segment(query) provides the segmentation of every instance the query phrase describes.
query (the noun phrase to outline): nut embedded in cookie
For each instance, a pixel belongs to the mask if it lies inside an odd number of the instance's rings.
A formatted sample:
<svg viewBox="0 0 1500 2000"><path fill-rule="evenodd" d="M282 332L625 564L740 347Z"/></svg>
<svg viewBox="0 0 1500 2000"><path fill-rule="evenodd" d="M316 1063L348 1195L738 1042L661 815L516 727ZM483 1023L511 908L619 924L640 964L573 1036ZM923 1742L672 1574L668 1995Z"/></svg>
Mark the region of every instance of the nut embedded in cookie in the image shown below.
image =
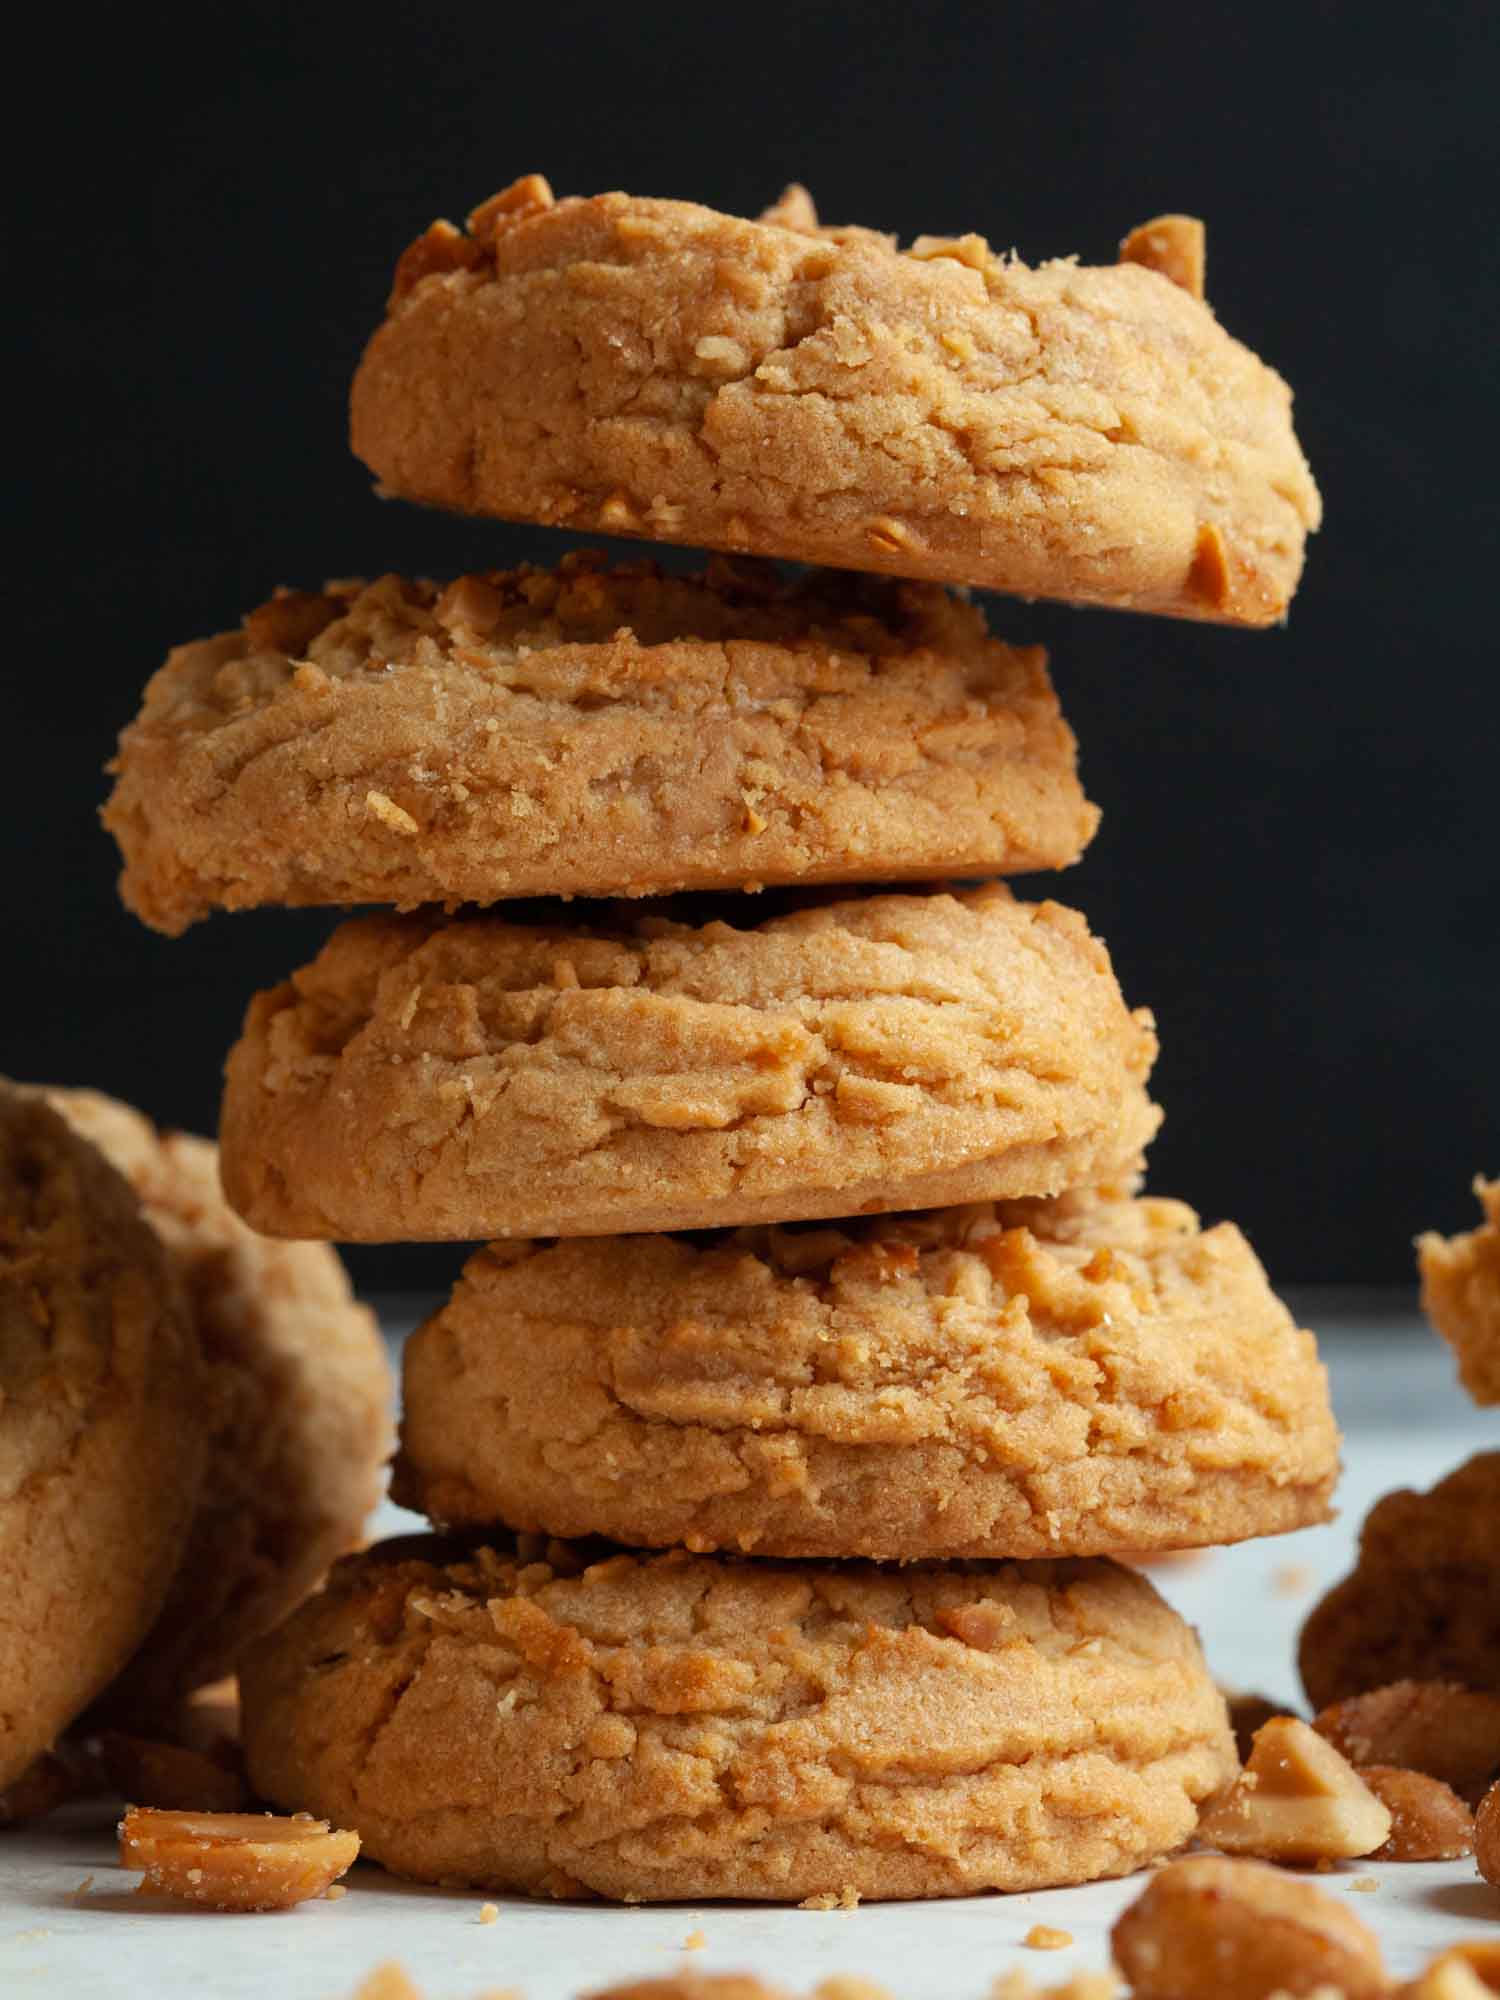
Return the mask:
<svg viewBox="0 0 1500 2000"><path fill-rule="evenodd" d="M469 512L1239 625L1268 625L1285 616L1320 501L1293 432L1286 383L1223 330L1200 296L1202 249L1187 218L1162 218L1126 239L1123 262L1096 268L1065 259L1030 268L974 235L920 238L905 251L872 229L821 226L803 190L752 222L687 203L609 194L561 201L534 175L474 211L466 233L437 224L402 259L386 319L367 345L350 397L352 446L390 494Z"/></svg>
<svg viewBox="0 0 1500 2000"><path fill-rule="evenodd" d="M760 1555L914 1559L1072 1556L1229 1541L1296 1528L1325 1516L1339 1449L1316 1347L1271 1292L1250 1247L1230 1224L1205 1231L1184 1205L1119 1190L694 1238L653 1235L491 1245L471 1258L451 1299L408 1341L396 1498L446 1525L607 1536L626 1545L729 1547Z"/></svg>
<svg viewBox="0 0 1500 2000"><path fill-rule="evenodd" d="M1236 1766L1223 1708L1191 1631L1139 1576L1106 1562L891 1567L633 1555L523 1539L468 1551L413 1539L342 1561L326 1589L256 1647L241 1678L251 1780L264 1796L356 1828L367 1856L411 1878L538 1894L650 1901L719 1897L791 1903L848 1890L867 1900L1043 1887L1127 1872L1189 1837L1199 1803L1224 1785Z"/></svg>
<svg viewBox="0 0 1500 2000"><path fill-rule="evenodd" d="M343 924L314 963L251 1004L242 1039L229 1058L220 1132L226 1193L247 1222L271 1234L364 1241L446 1240L694 1229L1054 1193L1110 1178L1149 1141L1159 1119L1143 1088L1156 1048L1150 1015L1127 1011L1104 949L1077 914L1054 903L1022 904L1001 884L963 893L640 905L453 919L374 917Z"/></svg>
<svg viewBox="0 0 1500 2000"><path fill-rule="evenodd" d="M1038 648L1011 648L988 636L980 609L936 586L826 572L783 583L771 565L715 558L700 577L672 578L646 562L607 570L596 555L568 555L553 572L528 568L463 577L446 587L393 577L273 598L233 633L178 648L148 686L140 716L123 731L105 820L125 856L121 895L138 916L172 934L219 908L312 904L477 905L528 895L636 896L757 884L962 879L1063 867L1078 859L1098 821L1075 776L1075 749Z"/></svg>

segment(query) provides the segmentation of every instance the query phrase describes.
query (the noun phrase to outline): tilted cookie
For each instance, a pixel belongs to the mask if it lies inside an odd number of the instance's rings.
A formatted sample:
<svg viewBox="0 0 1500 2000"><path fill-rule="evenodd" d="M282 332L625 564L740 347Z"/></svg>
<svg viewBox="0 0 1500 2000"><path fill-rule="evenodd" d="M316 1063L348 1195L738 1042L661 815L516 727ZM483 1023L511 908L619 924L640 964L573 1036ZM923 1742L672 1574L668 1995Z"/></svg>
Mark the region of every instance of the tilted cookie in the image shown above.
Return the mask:
<svg viewBox="0 0 1500 2000"><path fill-rule="evenodd" d="M781 1556L1036 1558L1208 1545L1293 1529L1326 1518L1339 1446L1315 1345L1273 1295L1248 1243L1230 1224L1205 1232L1182 1203L1118 1195L940 1210L794 1229L749 1229L714 1241L658 1235L489 1246L472 1257L452 1298L407 1344L397 1497L443 1524L504 1523L530 1531Z"/></svg>
<svg viewBox="0 0 1500 2000"><path fill-rule="evenodd" d="M115 791L103 815L126 857L121 895L144 920L173 933L217 908L335 903L480 904L527 894L629 895L783 882L962 878L1066 866L1078 858L1098 822L1075 777L1075 743L1057 708L1042 653L990 640L980 610L939 588L827 572L784 585L771 566L717 559L702 578L672 579L646 564L605 572L597 558L570 556L553 573L529 569L463 577L446 587L394 578L272 598L236 632L177 649L148 687L142 714L121 735Z"/></svg>
<svg viewBox="0 0 1500 2000"><path fill-rule="evenodd" d="M255 1235L229 1208L220 1192L216 1146L187 1134L161 1134L134 1109L91 1090L51 1090L49 1100L131 1182L182 1286L207 1368L196 1422L209 1440L204 1479L177 1575L160 1617L136 1657L104 1699L111 1714L155 1710L175 1696L232 1672L245 1645L277 1621L314 1587L334 1559L355 1545L382 1490L394 1388L373 1314L355 1302L338 1256L324 1244L275 1242Z"/></svg>
<svg viewBox="0 0 1500 2000"><path fill-rule="evenodd" d="M1400 1490L1384 1496L1365 1519L1356 1569L1323 1598L1304 1625L1300 1643L1300 1671L1310 1699L1320 1709L1349 1696L1402 1681L1452 1681L1474 1690L1500 1692L1500 1451L1477 1455L1425 1493Z"/></svg>
<svg viewBox="0 0 1500 2000"><path fill-rule="evenodd" d="M678 921L658 907L602 911L596 924L548 905L548 923L385 916L343 924L311 966L251 1004L243 1037L229 1058L221 1131L226 1192L248 1222L269 1233L365 1240L441 1240L698 1228L1052 1192L1101 1177L1146 1144L1158 1121L1143 1086L1156 1046L1148 1015L1127 1012L1104 950L1076 914L1052 903L1022 904L1000 885L965 893L822 901L753 923L761 905L738 898L720 905L747 927Z"/></svg>
<svg viewBox="0 0 1500 2000"><path fill-rule="evenodd" d="M241 1679L251 1782L281 1807L312 1810L360 1833L365 1854L404 1876L532 1893L651 1901L716 1897L784 1901L851 1890L862 1897L921 1897L1049 1886L1126 1873L1190 1835L1199 1802L1225 1784L1236 1766L1224 1710L1191 1631L1142 1578L1107 1562L933 1567L752 1563L673 1552L651 1557L521 1541L466 1548L418 1537L342 1561L325 1589L254 1650Z"/></svg>
<svg viewBox="0 0 1500 2000"><path fill-rule="evenodd" d="M1461 1382L1479 1405L1500 1404L1500 1182L1479 1178L1473 1184L1486 1220L1472 1231L1446 1238L1432 1231L1418 1238L1423 1310L1457 1355Z"/></svg>
<svg viewBox="0 0 1500 2000"><path fill-rule="evenodd" d="M867 228L823 228L801 188L753 222L688 203L611 194L559 201L535 174L482 204L463 233L438 222L402 256L386 319L368 345L352 387L352 446L390 494L469 512L1242 625L1268 625L1286 612L1319 499L1293 432L1287 385L1221 328L1201 296L1201 227L1179 217L1132 235L1119 264L1094 268L1064 258L1032 269L974 236L919 238L907 251Z"/></svg>
<svg viewBox="0 0 1500 2000"><path fill-rule="evenodd" d="M205 1459L200 1404L203 1386L192 1326L163 1250L124 1179L37 1095L0 1083L0 1790L8 1786L117 1675L159 1614L188 1535Z"/></svg>

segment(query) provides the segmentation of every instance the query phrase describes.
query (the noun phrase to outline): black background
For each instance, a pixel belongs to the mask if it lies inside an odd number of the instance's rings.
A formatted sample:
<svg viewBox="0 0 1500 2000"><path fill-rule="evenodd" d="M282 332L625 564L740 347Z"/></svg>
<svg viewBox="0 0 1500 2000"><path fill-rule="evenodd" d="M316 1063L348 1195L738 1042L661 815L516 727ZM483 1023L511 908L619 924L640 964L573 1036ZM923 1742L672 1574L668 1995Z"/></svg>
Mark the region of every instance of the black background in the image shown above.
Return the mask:
<svg viewBox="0 0 1500 2000"><path fill-rule="evenodd" d="M1496 877L1500 724L1491 620L1500 558L1496 421L1496 9L1490 0L1430 7L906 6L255 8L212 15L58 14L54 46L11 68L9 122L30 144L11 312L24 344L9 409L12 551L4 802L5 1067L22 1076L96 1082L177 1123L211 1124L221 1062L249 993L309 957L329 923L321 914L219 917L171 943L134 924L113 901L114 852L92 819L113 737L169 643L227 627L275 585L396 567L432 573L555 555L569 539L378 504L343 441L346 385L401 248L437 213L455 217L522 171L544 170L561 194L618 186L753 213L797 176L829 216L912 233L977 229L1030 259L1071 252L1108 261L1126 228L1165 208L1209 219L1209 294L1224 323L1286 373L1328 512L1287 630L1258 635L991 601L1002 634L1044 640L1106 825L1087 861L1055 884L1109 941L1127 993L1159 1013L1166 1128L1153 1156L1154 1185L1244 1224L1282 1281L1404 1281L1416 1227L1468 1225L1473 1171L1500 1172L1500 901ZM452 1270L452 1252L392 1250L358 1258L367 1281L415 1285Z"/></svg>

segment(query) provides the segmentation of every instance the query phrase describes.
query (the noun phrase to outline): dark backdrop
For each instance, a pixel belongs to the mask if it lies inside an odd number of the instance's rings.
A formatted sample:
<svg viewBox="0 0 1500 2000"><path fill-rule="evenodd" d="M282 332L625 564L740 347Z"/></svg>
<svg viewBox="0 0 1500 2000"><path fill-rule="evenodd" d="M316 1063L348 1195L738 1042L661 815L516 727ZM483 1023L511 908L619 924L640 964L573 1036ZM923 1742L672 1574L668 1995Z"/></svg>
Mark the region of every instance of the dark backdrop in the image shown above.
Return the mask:
<svg viewBox="0 0 1500 2000"><path fill-rule="evenodd" d="M1500 1170L1500 910L1495 867L1500 724L1490 619L1500 552L1495 409L1496 7L1488 0L1386 14L1374 7L886 6L225 9L190 17L59 13L55 48L12 70L8 116L32 142L12 297L26 345L9 414L13 503L4 869L5 1067L22 1075L94 1081L180 1123L212 1121L220 1063L249 992L307 957L328 924L321 915L221 917L170 943L134 924L113 902L114 853L92 819L112 738L169 643L229 626L275 584L401 567L433 573L558 553L566 538L381 506L343 444L345 386L400 249L434 214L457 215L522 171L542 169L561 193L622 186L752 213L794 176L809 182L825 214L911 233L976 228L1031 259L1072 251L1107 260L1127 227L1167 207L1209 218L1210 296L1225 323L1286 373L1328 512L1287 630L1256 635L993 601L1003 634L1045 640L1105 824L1091 856L1058 885L1109 940L1128 995L1156 1007L1163 1037L1155 1185L1245 1224L1281 1280L1404 1280L1415 1228L1465 1222L1471 1173ZM421 1284L452 1268L452 1252L364 1252L367 1280Z"/></svg>

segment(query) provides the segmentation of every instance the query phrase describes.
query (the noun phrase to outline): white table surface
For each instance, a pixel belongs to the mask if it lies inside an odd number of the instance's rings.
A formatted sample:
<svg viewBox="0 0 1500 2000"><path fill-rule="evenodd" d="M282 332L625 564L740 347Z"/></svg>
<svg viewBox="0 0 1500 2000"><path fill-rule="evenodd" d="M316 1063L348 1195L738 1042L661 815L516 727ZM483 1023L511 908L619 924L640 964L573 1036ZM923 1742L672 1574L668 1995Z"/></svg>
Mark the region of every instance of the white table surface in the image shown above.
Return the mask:
<svg viewBox="0 0 1500 2000"><path fill-rule="evenodd" d="M433 2000L470 2000L483 1989L521 1988L530 2000L565 2000L618 1979L692 1970L749 1969L801 1989L833 1973L860 1973L888 1985L902 2000L982 2000L996 1974L1020 1963L1040 1982L1107 1963L1107 1931L1142 1879L1020 1896L866 1906L849 1913L725 1905L636 1908L501 1901L498 1921L480 1923L481 1895L416 1889L362 1863L348 1876L348 1896L277 1915L229 1916L172 1909L133 1896L134 1879L114 1866L111 1815L93 1807L35 1829L0 1833L0 1996L191 1997L201 2000L343 2000L375 1965L398 1959ZM1220 1682L1296 1701L1295 1632L1318 1593L1348 1568L1359 1521L1377 1495L1397 1485L1428 1485L1477 1449L1500 1446L1500 1412L1475 1412L1457 1391L1446 1351L1421 1329L1409 1300L1307 1293L1292 1302L1322 1336L1347 1445L1340 1518L1334 1525L1157 1567L1157 1584L1201 1631ZM1409 1974L1431 1951L1462 1936L1500 1937L1500 1900L1468 1862L1401 1866L1354 1863L1319 1880L1376 1928L1393 1974ZM1073 1948L1042 1954L1021 1942L1037 1922L1071 1932ZM411 1518L389 1508L379 1527L411 1526ZM707 1943L687 1952L684 1941L700 1931ZM1373 1893L1351 1886L1375 1878Z"/></svg>

